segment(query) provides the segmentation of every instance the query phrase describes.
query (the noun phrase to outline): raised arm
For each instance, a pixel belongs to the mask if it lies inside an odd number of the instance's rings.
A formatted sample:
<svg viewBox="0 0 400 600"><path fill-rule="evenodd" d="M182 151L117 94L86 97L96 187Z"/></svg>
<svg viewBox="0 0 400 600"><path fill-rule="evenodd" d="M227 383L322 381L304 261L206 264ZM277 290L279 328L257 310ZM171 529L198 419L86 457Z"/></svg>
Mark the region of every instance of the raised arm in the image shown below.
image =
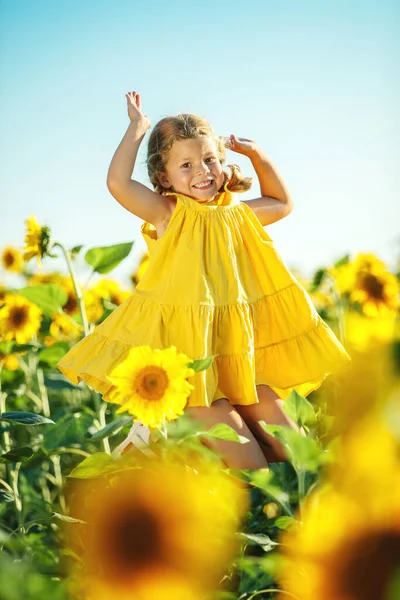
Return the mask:
<svg viewBox="0 0 400 600"><path fill-rule="evenodd" d="M135 164L140 144L151 124L147 116L141 112L141 103L139 94L135 92L126 94L128 105L128 115L130 119L130 123L125 134L115 152L110 164L107 177L107 187L114 198L126 209L142 219L151 223L155 226L167 220L170 214L170 205L162 195L151 190L146 186L131 178Z"/></svg>
<svg viewBox="0 0 400 600"><path fill-rule="evenodd" d="M254 142L245 138L238 138L232 135L225 144L228 148L239 153L246 155L251 161L258 177L262 196L260 198L244 201L253 211L263 226L273 223L287 216L293 210L293 202L287 189L282 179L269 159L259 146Z"/></svg>

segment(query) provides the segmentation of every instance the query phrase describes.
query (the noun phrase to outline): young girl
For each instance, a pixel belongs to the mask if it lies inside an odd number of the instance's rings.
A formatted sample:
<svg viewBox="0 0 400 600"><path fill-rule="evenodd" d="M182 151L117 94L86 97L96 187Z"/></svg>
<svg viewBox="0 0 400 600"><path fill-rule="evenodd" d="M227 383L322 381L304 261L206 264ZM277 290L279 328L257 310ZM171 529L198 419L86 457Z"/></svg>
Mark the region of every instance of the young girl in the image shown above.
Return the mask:
<svg viewBox="0 0 400 600"><path fill-rule="evenodd" d="M283 263L263 227L287 216L292 211L292 201L282 180L258 144L245 138L219 138L205 119L189 114L164 118L155 125L149 139L147 161L148 172L154 191L131 178L140 144L151 123L142 112L140 95L136 92L126 94L130 124L111 161L107 180L108 190L122 206L145 221L141 229L151 257L146 271L132 295L89 335L78 343L59 363L60 370L73 381L83 380L107 398L112 388L106 377L133 346L150 345L153 349L174 346L194 360L216 355L210 367L189 379L195 387L187 402L186 413L209 428L223 422L248 439L246 444L224 441L206 442L220 454L227 467L241 469L266 468L269 462L287 460L283 447L262 429L259 421L297 428L282 410L283 399L294 389L304 396L317 388L327 375L348 359L348 355L331 330L319 316L306 292ZM236 164L224 170L225 147L250 159L258 177L261 189L261 198L241 202L235 193L249 190L252 180L244 177Z"/></svg>

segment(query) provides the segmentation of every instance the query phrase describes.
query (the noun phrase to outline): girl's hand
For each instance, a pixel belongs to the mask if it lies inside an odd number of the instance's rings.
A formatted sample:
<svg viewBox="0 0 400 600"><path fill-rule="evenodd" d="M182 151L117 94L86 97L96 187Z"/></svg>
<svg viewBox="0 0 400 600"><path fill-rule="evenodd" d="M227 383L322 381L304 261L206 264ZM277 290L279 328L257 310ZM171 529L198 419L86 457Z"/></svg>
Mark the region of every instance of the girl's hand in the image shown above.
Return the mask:
<svg viewBox="0 0 400 600"><path fill-rule="evenodd" d="M148 117L141 112L141 99L139 93L134 91L126 93L125 96L127 99L127 103L128 115L130 120L136 122L144 127L146 131L151 127L151 123Z"/></svg>
<svg viewBox="0 0 400 600"><path fill-rule="evenodd" d="M253 141L246 138L237 138L233 133L228 137L223 137L219 138L224 142L225 147L233 151L251 158L259 152L259 148L257 144Z"/></svg>

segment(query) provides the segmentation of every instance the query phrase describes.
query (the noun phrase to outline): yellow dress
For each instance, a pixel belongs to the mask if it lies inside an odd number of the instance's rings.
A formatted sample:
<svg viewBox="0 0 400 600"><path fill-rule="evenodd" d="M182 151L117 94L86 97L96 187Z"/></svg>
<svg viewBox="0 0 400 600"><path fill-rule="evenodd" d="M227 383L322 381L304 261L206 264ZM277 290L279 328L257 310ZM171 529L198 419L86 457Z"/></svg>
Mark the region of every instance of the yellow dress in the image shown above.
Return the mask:
<svg viewBox="0 0 400 600"><path fill-rule="evenodd" d="M304 396L317 388L328 375L350 358L333 332L318 314L308 294L290 272L275 249L272 241L249 206L242 202L225 187L221 195L208 205L181 194L175 194L177 203L165 233L159 240L154 226L147 222L143 223L141 231L149 249L150 259L147 269L131 296L124 302L90 334L75 345L58 364L59 369L74 383L83 380L107 399L112 386L105 378L119 362L124 359L131 347L145 345L162 349L173 345L194 360L216 355L210 367L188 379L195 387L188 400L188 406L208 406L217 399L226 398L233 404L249 405L258 402L256 384L267 384L283 399L294 389Z"/></svg>

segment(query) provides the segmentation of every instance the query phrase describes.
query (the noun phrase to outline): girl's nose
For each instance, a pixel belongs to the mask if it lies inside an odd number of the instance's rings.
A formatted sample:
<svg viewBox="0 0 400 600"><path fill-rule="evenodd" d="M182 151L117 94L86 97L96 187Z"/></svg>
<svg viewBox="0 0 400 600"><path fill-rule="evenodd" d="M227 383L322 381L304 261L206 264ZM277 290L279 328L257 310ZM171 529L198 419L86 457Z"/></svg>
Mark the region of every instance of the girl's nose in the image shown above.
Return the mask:
<svg viewBox="0 0 400 600"><path fill-rule="evenodd" d="M201 164L197 167L197 173L199 174L203 174L205 171L205 173L209 172L209 169L207 164L205 163Z"/></svg>

